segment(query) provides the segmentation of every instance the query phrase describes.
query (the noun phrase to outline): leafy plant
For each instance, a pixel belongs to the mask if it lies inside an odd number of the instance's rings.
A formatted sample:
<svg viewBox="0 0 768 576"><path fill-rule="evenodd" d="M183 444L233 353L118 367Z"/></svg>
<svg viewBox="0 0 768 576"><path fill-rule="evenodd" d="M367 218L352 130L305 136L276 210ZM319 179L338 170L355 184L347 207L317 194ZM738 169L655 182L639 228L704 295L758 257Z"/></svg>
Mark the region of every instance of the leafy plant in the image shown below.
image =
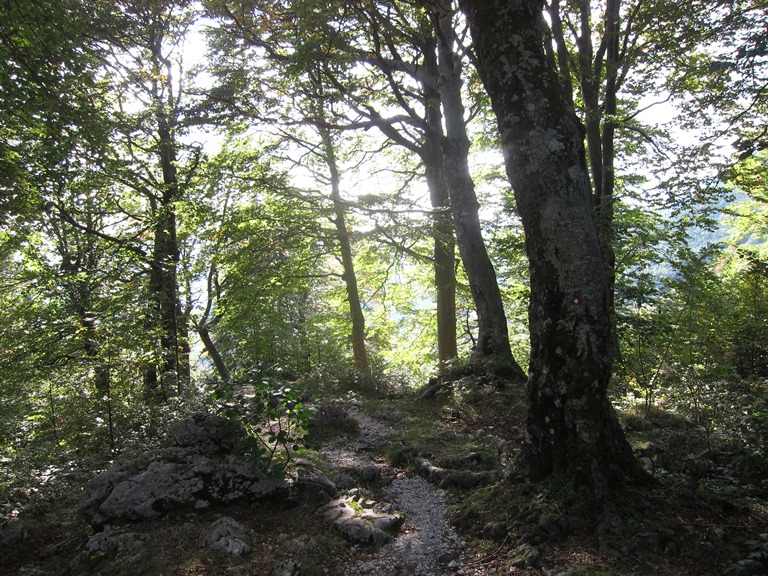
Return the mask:
<svg viewBox="0 0 768 576"><path fill-rule="evenodd" d="M219 404L220 410L228 417L240 423L249 435L249 443L242 447L267 469L284 470L294 455L300 453L304 448L309 412L301 401L300 394L277 378L266 373L261 365L247 372L243 378L219 383L211 398Z"/></svg>

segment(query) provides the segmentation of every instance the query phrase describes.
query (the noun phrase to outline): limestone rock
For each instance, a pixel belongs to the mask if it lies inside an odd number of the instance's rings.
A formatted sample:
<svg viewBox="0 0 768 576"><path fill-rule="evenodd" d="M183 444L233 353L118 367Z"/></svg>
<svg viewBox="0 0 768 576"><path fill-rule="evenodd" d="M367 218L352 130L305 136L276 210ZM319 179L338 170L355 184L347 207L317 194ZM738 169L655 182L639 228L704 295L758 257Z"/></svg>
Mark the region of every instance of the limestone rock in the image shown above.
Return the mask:
<svg viewBox="0 0 768 576"><path fill-rule="evenodd" d="M312 467L303 466L295 468L294 475L294 480L296 488L303 490L314 496L325 496L326 500L336 494L337 490L336 484L318 470Z"/></svg>
<svg viewBox="0 0 768 576"><path fill-rule="evenodd" d="M499 473L494 470L468 471L466 470L454 470L433 465L430 461L424 458L417 458L415 461L416 467L420 474L426 478L431 482L438 485L442 488L473 488L492 484L499 480Z"/></svg>
<svg viewBox="0 0 768 576"><path fill-rule="evenodd" d="M302 554L310 552L314 550L318 547L318 542L313 538L308 536L304 536L292 539L287 535L289 534L281 533L278 538L281 544L281 547L286 551L292 554Z"/></svg>
<svg viewBox="0 0 768 576"><path fill-rule="evenodd" d="M272 573L272 576L299 576L301 567L300 563L292 559L288 559L281 562L275 569Z"/></svg>
<svg viewBox="0 0 768 576"><path fill-rule="evenodd" d="M90 537L85 546L85 550L90 554L109 553L115 552L120 553L136 549L145 543L145 535L132 532L119 532L105 531L99 532Z"/></svg>
<svg viewBox="0 0 768 576"><path fill-rule="evenodd" d="M226 419L210 415L200 415L175 423L171 429L175 445L143 454L134 460L116 463L88 483L80 497L80 507L87 521L97 529L108 523L152 519L178 508L203 509L212 504L223 504L269 496L285 488L286 482L271 477L246 457L230 452L245 433Z"/></svg>
<svg viewBox="0 0 768 576"><path fill-rule="evenodd" d="M213 454L220 451L231 452L235 446L238 433L237 426L225 418L210 414L199 414L179 421L171 425L169 431L174 440L174 446L190 448L205 454Z"/></svg>
<svg viewBox="0 0 768 576"><path fill-rule="evenodd" d="M137 550L140 552L134 556L141 556L141 548L146 541L146 536L142 533L115 531L107 529L92 535L87 542L83 550L72 559L69 563L69 569L74 570L84 562L88 562L92 559L110 555L126 554Z"/></svg>
<svg viewBox="0 0 768 576"><path fill-rule="evenodd" d="M310 428L331 428L344 429L351 426L355 426L354 420L344 408L337 404L326 404L314 409L309 422Z"/></svg>
<svg viewBox="0 0 768 576"><path fill-rule="evenodd" d="M217 520L207 527L201 536L201 542L205 547L221 551L231 555L238 556L248 552L250 548L246 541L252 535L252 531L246 529L240 524L230 517L225 516Z"/></svg>
<svg viewBox="0 0 768 576"><path fill-rule="evenodd" d="M354 543L380 546L393 540L391 532L395 532L402 524L404 520L404 516L387 505L363 499L354 500L355 497L346 496L336 499L322 507L318 512L324 521L329 523L343 536Z"/></svg>

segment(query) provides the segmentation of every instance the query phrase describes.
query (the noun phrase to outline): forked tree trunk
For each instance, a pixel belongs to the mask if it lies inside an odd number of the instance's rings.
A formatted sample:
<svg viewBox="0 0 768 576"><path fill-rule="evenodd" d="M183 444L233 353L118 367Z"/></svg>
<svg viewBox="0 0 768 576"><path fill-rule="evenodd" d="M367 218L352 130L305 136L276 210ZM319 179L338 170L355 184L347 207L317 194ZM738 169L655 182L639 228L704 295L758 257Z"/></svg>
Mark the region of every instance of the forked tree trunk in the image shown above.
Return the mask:
<svg viewBox="0 0 768 576"><path fill-rule="evenodd" d="M205 349L212 361L220 379L225 382L230 380L231 376L224 359L209 330L219 323L222 315L211 316L215 301L220 299L221 293L218 278L218 269L214 260L208 269L206 290L207 296L206 305L200 317L195 326L198 334ZM187 279L187 309L192 310L192 295L191 282Z"/></svg>
<svg viewBox="0 0 768 576"><path fill-rule="evenodd" d="M614 300L616 269L616 260L614 248L615 158L615 138L617 101L622 63L620 45L621 0L605 0L603 35L596 51L592 41L596 24L592 7L588 1L582 1L576 6L568 5L568 9L577 9L580 23L575 40L577 56L572 65L570 55L572 50L566 39L566 27L561 16L560 0L553 0L547 8L558 56L559 76L563 81L566 98L572 103L573 84L567 79L574 78L578 81L582 101L584 125L592 187L592 196L598 232L609 282L611 300L609 304L612 317L612 353L617 359L621 352L615 323Z"/></svg>
<svg viewBox="0 0 768 576"><path fill-rule="evenodd" d="M645 477L625 438L606 393L611 371L609 285L593 215L585 156L578 120L545 56L541 20L543 0L459 0L469 23L483 82L491 98L501 136L506 168L525 230L531 277L529 317L531 340L531 370L528 383L528 410L526 460L533 478L540 479L554 473L564 475L573 487L586 487L599 497L609 496L611 487L627 478L639 479Z"/></svg>
<svg viewBox="0 0 768 576"><path fill-rule="evenodd" d="M526 374L513 358L511 351L506 316L495 270L485 247L479 216L479 206L469 168L468 158L470 143L466 130L462 96L461 61L454 49L456 38L453 26L453 12L450 0L436 0L433 12L433 22L438 43L440 82L440 98L445 115L446 135L443 141L444 177L449 191L451 208L460 252L469 283L478 318L478 336L475 354L481 358L490 360L493 369L521 382L525 382Z"/></svg>

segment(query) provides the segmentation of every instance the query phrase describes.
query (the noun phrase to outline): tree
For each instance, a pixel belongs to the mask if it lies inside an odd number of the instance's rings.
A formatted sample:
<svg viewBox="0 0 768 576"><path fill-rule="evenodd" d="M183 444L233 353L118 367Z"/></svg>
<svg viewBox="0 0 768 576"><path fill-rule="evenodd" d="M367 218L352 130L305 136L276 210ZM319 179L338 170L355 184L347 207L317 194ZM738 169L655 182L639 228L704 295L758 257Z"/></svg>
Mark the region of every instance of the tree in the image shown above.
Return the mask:
<svg viewBox="0 0 768 576"><path fill-rule="evenodd" d="M186 188L200 162L200 150L191 149L187 163L182 161L183 148L179 140L182 130L182 79L174 77L180 70L178 46L195 16L185 3L172 0L149 2L136 0L125 4L120 21L126 28L115 30L110 38L116 68L126 80L120 84L121 123L119 133L127 166L122 175L114 175L130 192L139 198L150 224L147 234L153 244L147 250L149 303L146 319L149 346L144 374L145 387L150 391L158 390L163 397L181 392L190 382L188 311L183 309L180 288L181 245L178 229L178 207L188 193ZM128 112L138 107L138 112Z"/></svg>
<svg viewBox="0 0 768 576"><path fill-rule="evenodd" d="M79 147L79 156L93 157L109 131L111 123L105 113L105 90L98 73L102 51L92 32L92 28L100 29L108 17L110 6L96 1L87 15L80 7L79 0L53 0L44 4L21 2L3 2L0 9L0 57L4 63L0 78L0 216L14 220L17 231L21 229L21 218L34 215L42 206L39 190L49 180L56 180L56 171L66 167L71 149Z"/></svg>
<svg viewBox="0 0 768 576"><path fill-rule="evenodd" d="M370 366L366 349L365 319L361 304L353 257L351 238L347 223L346 211L341 194L341 179L336 154L336 148L330 130L321 126L317 128L321 142L320 153L327 167L334 213L333 218L343 271L342 277L345 285L352 329L351 338L353 353L357 370L362 373L368 372ZM317 106L323 106L322 100Z"/></svg>
<svg viewBox="0 0 768 576"><path fill-rule="evenodd" d="M478 203L468 161L470 142L467 134L462 91L462 60L453 47L458 43L453 20L453 2L449 0L440 0L431 5L431 18L437 40L439 71L439 92L445 119L446 133L443 142L444 177L449 191L450 202L459 248L470 285L478 317L478 339L475 352L479 357L490 361L494 369L516 380L525 381L525 373L512 356L509 339L507 321L494 267L488 255L482 235Z"/></svg>
<svg viewBox="0 0 768 576"><path fill-rule="evenodd" d="M320 267L334 249L333 231L321 229L314 200L289 186L286 175L276 171L272 166L276 151L262 142L258 145L244 137L232 137L206 165L202 178L207 184L194 203L194 229L198 231L191 251L196 255L191 277L203 281L207 287L199 309L194 316L198 332L221 380L240 377L256 365L275 365L297 374L304 374L313 368L313 351L324 337L311 334L312 312L308 303L316 279L325 279ZM334 333L331 345L336 346L328 355L338 359L340 346Z"/></svg>
<svg viewBox="0 0 768 576"><path fill-rule="evenodd" d="M335 88L356 118L348 118L342 113L330 118L306 117L306 122L346 129L378 128L388 139L418 156L423 164L432 206L433 253L437 309L436 313L438 356L441 364L457 355L454 245L458 244L478 318L478 332L474 355L490 361L492 369L522 380L526 376L511 354L505 313L495 273L482 237L478 203L468 166L469 141L467 137L463 107L460 58L452 52L454 11L444 6L437 7L432 20L422 6L400 2L346 5L340 14L333 10L318 10L318 2L292 3L290 9L279 3L264 12L265 18L251 21L255 13L215 3L211 6L226 13L247 41L264 48L266 56L301 82L304 71L322 61L321 74L328 85ZM449 132L446 137L442 124L444 118Z"/></svg>
<svg viewBox="0 0 768 576"><path fill-rule="evenodd" d="M528 386L528 440L524 459L534 480L554 474L563 475L572 487L586 488L598 498L609 497L612 488L625 479L642 479L642 472L621 429L606 393L611 374L611 335L609 285L591 205L589 181L579 122L544 49L543 0L461 0L460 4L470 26L480 73L496 114L507 171L525 231L531 278L529 325L531 336L531 356Z"/></svg>
<svg viewBox="0 0 768 576"><path fill-rule="evenodd" d="M546 4L551 40L546 46L552 65L558 72L566 100L572 102L583 125L594 211L610 286L612 317L618 273L616 257L621 248L616 218L632 181L650 173L664 182L655 191L647 181L638 194L644 207L662 203L676 211L686 210L699 221L709 211L701 199L719 194L717 185L711 185L716 173L709 168L716 160L711 143L722 134L723 125L712 116L712 104L716 102L718 114L728 115L740 97L737 91L727 89L727 77L736 65L720 54L724 51L720 38L740 35L734 22L728 23L728 14L741 9L727 3L696 0L682 3L636 0L555 0ZM664 111L658 104L678 107L678 114L665 127L653 121L650 110ZM694 144L683 145L670 136L674 125L699 135ZM617 332L614 336L614 355L620 352ZM637 166L635 174L629 173L633 165Z"/></svg>
<svg viewBox="0 0 768 576"><path fill-rule="evenodd" d="M235 108L235 114L252 119L257 116L281 135L287 148L293 145L302 151L302 160L308 163L301 167L311 172L317 182L328 185L332 209L330 219L334 227L351 326L351 343L356 367L359 372L367 372L370 367L366 345L365 320L353 257L352 241L348 225L347 208L341 194L341 168L338 157L338 138L340 131L334 128L333 120L325 116L332 113L333 101L339 99L334 88L326 86L328 77L334 77L331 53L337 40L324 31L325 14L307 13L307 21L298 26L293 12L286 12L276 16L274 22L267 18L259 24L238 17L225 6L220 6L231 22L234 34L228 31L219 34L219 43L243 44L246 52L262 54L263 47L271 69L278 68L284 73L272 78L255 78L256 86L243 87L237 92L229 95L229 102L220 102L221 106ZM218 71L225 82L230 82L236 77L249 76L248 72L239 71L232 74L233 63L237 60L230 55L223 55L224 66L219 66ZM284 96L273 102L249 100L250 92L271 92ZM305 34L312 38L300 50L289 54L283 52L285 46L299 46L306 38ZM320 143L307 141L311 137L302 133L304 126L314 132ZM246 63L239 61L238 66L247 66L252 70L260 65L255 62ZM319 159L325 171L312 168ZM311 26L313 22L319 25L316 30ZM319 206L326 203L318 200Z"/></svg>
<svg viewBox="0 0 768 576"><path fill-rule="evenodd" d="M365 63L369 68L362 78L337 73L330 78L346 97L346 103L370 125L375 126L391 141L417 156L422 162L431 204L434 274L438 359L441 365L458 355L456 332L456 294L455 237L446 182L441 141L443 134L439 89L440 80L436 54L436 41L428 23L411 7L397 2L386 5L364 4L350 6L352 14L359 20L354 41L343 46L348 61ZM384 117L381 107L394 117ZM354 122L350 126L364 127L360 122ZM324 58L322 49L315 58Z"/></svg>

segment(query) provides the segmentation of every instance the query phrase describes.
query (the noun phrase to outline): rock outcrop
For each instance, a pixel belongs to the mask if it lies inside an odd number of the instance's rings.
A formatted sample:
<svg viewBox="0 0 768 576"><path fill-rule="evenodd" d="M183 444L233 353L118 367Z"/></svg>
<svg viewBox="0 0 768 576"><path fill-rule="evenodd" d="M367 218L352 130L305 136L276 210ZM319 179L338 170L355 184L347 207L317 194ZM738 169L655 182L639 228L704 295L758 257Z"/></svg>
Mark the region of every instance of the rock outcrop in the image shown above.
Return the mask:
<svg viewBox="0 0 768 576"><path fill-rule="evenodd" d="M213 505L260 498L272 495L288 487L284 481L273 477L237 449L246 443L246 435L240 426L224 418L208 414L201 414L175 423L171 428L172 445L166 448L148 452L133 460L116 463L87 484L80 499L80 507L86 519L97 530L107 524L155 518L176 509L203 509Z"/></svg>
<svg viewBox="0 0 768 576"><path fill-rule="evenodd" d="M248 552L251 549L247 542L253 535L253 531L247 529L230 517L225 516L220 518L207 527L201 535L201 543L207 548L218 550L225 553L236 556L240 556Z"/></svg>

